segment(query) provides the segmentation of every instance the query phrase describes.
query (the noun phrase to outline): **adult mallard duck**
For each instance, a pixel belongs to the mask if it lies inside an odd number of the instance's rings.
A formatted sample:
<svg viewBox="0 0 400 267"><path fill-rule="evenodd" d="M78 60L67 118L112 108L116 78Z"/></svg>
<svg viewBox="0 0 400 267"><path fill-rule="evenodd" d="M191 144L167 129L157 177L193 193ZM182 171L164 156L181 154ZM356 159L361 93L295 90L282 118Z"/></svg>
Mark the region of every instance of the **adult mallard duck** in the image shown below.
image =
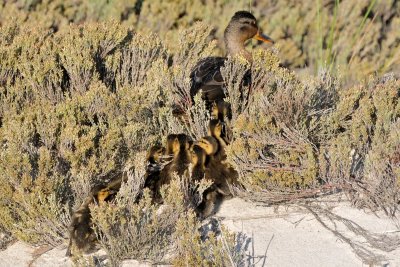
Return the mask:
<svg viewBox="0 0 400 267"><path fill-rule="evenodd" d="M221 74L220 69L225 64L226 57L208 57L201 60L197 63L192 71L190 76L192 83L190 91L191 96L194 97L201 89L203 98L208 104L221 101L225 98L223 86L225 85ZM240 55L247 59L251 64L252 60L252 56L250 52L246 50L245 45L246 41L252 38L265 42L274 44L274 42L270 37L263 35L257 25L256 18L250 13L246 11L239 11L234 14L224 32L224 39L228 55L234 56L236 55ZM244 77L249 82L250 77Z"/></svg>

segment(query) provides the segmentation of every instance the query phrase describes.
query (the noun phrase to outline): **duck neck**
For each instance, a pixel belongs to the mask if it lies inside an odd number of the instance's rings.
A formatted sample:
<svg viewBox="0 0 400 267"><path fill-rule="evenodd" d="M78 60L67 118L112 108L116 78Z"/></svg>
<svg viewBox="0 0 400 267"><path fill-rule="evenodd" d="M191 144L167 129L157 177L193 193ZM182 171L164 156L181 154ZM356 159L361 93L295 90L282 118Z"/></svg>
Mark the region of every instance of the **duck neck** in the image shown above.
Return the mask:
<svg viewBox="0 0 400 267"><path fill-rule="evenodd" d="M240 38L233 36L227 32L226 32L224 37L228 55L233 56L241 56L248 60L251 64L252 60L252 56L251 53L247 50L246 49L244 44L246 40L241 40Z"/></svg>

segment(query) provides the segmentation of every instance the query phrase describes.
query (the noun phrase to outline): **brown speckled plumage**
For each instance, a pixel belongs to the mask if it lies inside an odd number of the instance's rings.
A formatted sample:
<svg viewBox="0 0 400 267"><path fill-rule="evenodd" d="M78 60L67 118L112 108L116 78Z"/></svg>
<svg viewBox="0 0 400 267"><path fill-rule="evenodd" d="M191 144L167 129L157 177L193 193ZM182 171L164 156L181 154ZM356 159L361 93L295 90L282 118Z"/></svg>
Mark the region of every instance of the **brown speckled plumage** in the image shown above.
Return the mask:
<svg viewBox="0 0 400 267"><path fill-rule="evenodd" d="M221 74L220 69L224 65L226 58L222 57L208 57L199 61L193 69L191 74L192 86L190 91L192 98L202 89L202 97L209 103L222 101L225 97L224 88L224 82ZM249 39L254 38L266 42L274 43L269 37L262 35L259 31L255 17L250 13L246 11L239 11L234 14L224 32L224 39L228 56L241 55L251 62L252 58L251 53L245 49L245 42ZM244 79L244 83L250 83L250 73Z"/></svg>

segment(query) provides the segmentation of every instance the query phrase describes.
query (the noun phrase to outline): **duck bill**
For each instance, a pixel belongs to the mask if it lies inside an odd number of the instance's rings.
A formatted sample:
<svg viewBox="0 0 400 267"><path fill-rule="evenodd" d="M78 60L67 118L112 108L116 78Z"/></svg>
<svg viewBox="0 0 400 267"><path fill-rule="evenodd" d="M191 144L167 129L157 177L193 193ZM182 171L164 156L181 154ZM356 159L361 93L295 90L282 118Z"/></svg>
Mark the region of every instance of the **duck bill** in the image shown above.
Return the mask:
<svg viewBox="0 0 400 267"><path fill-rule="evenodd" d="M268 36L263 34L258 31L256 35L252 38L256 38L254 39L268 43L274 44L276 42Z"/></svg>

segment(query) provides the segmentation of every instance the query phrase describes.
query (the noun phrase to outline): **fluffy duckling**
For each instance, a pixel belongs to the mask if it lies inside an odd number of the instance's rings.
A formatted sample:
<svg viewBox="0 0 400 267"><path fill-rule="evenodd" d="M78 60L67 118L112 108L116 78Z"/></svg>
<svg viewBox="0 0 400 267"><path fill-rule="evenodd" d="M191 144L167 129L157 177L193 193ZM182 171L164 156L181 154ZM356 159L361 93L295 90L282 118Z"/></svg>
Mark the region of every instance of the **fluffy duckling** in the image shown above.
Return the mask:
<svg viewBox="0 0 400 267"><path fill-rule="evenodd" d="M192 173L192 177L193 181L199 181L204 178L213 180L210 174L210 169L206 167L207 152L200 146L195 143L191 148L191 162L193 166ZM202 200L197 206L195 210L198 216L204 219L212 215L215 211L215 207L218 201L221 196L218 189L218 186L214 183L202 193ZM214 153L214 148L207 147L209 153ZM216 142L214 139L214 146ZM209 139L208 137L203 139Z"/></svg>
<svg viewBox="0 0 400 267"><path fill-rule="evenodd" d="M230 179L230 175L233 175L227 165L221 162L220 154L218 154L219 148L218 142L215 138L210 136L206 136L201 139L196 143L195 147L200 147L205 157L204 172L203 176L208 179L210 179L213 183L212 187L205 192L204 196L206 196L213 191L217 191L221 194L225 196L231 195L230 187L229 187L228 183ZM211 198L214 199L214 197Z"/></svg>
<svg viewBox="0 0 400 267"><path fill-rule="evenodd" d="M216 212L216 209L217 203L221 201L222 196L216 189L215 185L212 185L211 187L206 190L203 194L203 198L202 201L195 210L196 214L202 219L204 219L212 215Z"/></svg>
<svg viewBox="0 0 400 267"><path fill-rule="evenodd" d="M229 143L229 142L225 135L225 124L218 120L211 120L209 126L209 133L211 137L204 138L199 141L198 145L202 147L206 151L215 152L214 154L208 153L210 157L207 167L210 177L212 177L218 192L225 196L233 195L232 186L241 187L240 183L238 181L238 174L232 166L226 162L226 157L225 148ZM211 142L213 137L217 141Z"/></svg>
<svg viewBox="0 0 400 267"><path fill-rule="evenodd" d="M210 121L209 126L208 132L209 136L202 138L199 142L200 146L207 151L209 156L212 156L213 160L218 162L222 163L226 161L226 156L225 149L228 144L228 140L225 135L225 123L215 119ZM211 153L211 151L214 152L215 153Z"/></svg>
<svg viewBox="0 0 400 267"><path fill-rule="evenodd" d="M68 257L72 255L72 249L73 247L82 252L85 253L91 252L96 247L97 239L94 232L92 228L92 219L90 211L89 205L94 203L94 199L92 195L88 196L80 207L74 212L71 219L71 223L68 230L69 230L70 240L68 248L66 254Z"/></svg>
<svg viewBox="0 0 400 267"><path fill-rule="evenodd" d="M154 145L156 146L151 147L148 152L146 158L147 165L146 169L146 173L144 186L145 188L149 188L151 192L155 192L156 188L156 186L160 178L160 173L164 166L163 165L164 161L163 157L166 151L167 150L163 147L158 145Z"/></svg>
<svg viewBox="0 0 400 267"><path fill-rule="evenodd" d="M97 239L92 227L92 218L89 205L101 205L106 202L112 201L116 196L121 187L122 182L127 182L127 175L123 173L119 173L106 185L98 185L93 188L92 189L89 195L77 210L73 213L70 226L69 225L70 241L66 256L72 256L71 250L73 245L78 250L84 253L90 252L96 247Z"/></svg>
<svg viewBox="0 0 400 267"><path fill-rule="evenodd" d="M191 153L191 157L190 157L192 165L192 180L195 181L199 181L204 178L206 169L206 157L207 155L205 151L201 147L197 145L193 145L190 150Z"/></svg>
<svg viewBox="0 0 400 267"><path fill-rule="evenodd" d="M165 154L166 150L165 148L159 145L154 145L156 146L152 146L147 153L146 157L146 161L150 164L156 164L161 162L161 159L164 154Z"/></svg>
<svg viewBox="0 0 400 267"><path fill-rule="evenodd" d="M166 154L172 154L172 161L169 163L161 170L160 175L155 187L155 200L158 204L162 202L161 197L159 191L162 186L169 184L173 178L174 172L178 175L183 175L188 169L190 162L190 154L189 150L191 145L191 140L187 135L183 134L176 134L167 136Z"/></svg>
<svg viewBox="0 0 400 267"><path fill-rule="evenodd" d="M101 186L95 186L91 191L91 192L81 205L73 214L71 219L71 223L68 230L69 230L70 242L65 256L72 256L72 247L83 253L88 253L95 249L97 241L97 239L92 227L92 218L89 205L98 203L102 203L106 201L111 195L106 189Z"/></svg>
<svg viewBox="0 0 400 267"><path fill-rule="evenodd" d="M229 143L229 141L226 135L226 128L225 123L217 119L212 119L214 120L210 120L208 132L209 135L212 136L217 139L218 142L221 147L225 148Z"/></svg>
<svg viewBox="0 0 400 267"><path fill-rule="evenodd" d="M167 137L166 144L165 155L173 155L174 144L175 138L179 137L178 136L177 134L169 134Z"/></svg>
<svg viewBox="0 0 400 267"><path fill-rule="evenodd" d="M175 172L179 175L183 175L187 169L189 164L190 164L190 157L189 150L191 145L191 141L189 137L187 135L183 134L177 134L172 141L172 150L173 158L171 166L170 164L169 172ZM168 143L168 146L170 146L170 143Z"/></svg>

